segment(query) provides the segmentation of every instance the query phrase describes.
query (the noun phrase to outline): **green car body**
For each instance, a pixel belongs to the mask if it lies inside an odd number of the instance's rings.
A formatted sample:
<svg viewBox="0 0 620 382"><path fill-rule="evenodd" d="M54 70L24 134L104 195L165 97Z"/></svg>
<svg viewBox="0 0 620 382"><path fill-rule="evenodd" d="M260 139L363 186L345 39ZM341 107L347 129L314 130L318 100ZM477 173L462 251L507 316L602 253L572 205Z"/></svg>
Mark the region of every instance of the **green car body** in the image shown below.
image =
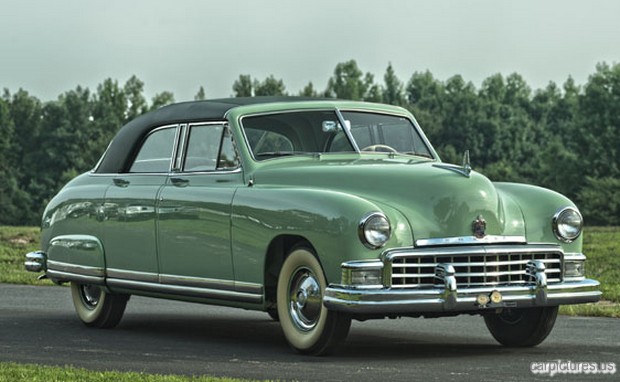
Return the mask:
<svg viewBox="0 0 620 382"><path fill-rule="evenodd" d="M409 112L396 106L334 100L256 98L197 102L165 107L123 128L95 169L72 180L50 202L43 215L41 252L28 255L27 269L45 272L50 279L82 286L73 302L87 301L85 313L97 310L97 296L143 295L238 307L278 313L287 339L298 351L319 354L331 349L346 333L350 319L382 318L388 316L439 316L466 313L498 317L505 311L540 312L552 326L558 304L593 302L600 298L597 281L584 278L580 215L572 202L556 192L529 185L493 182L470 168L468 160L461 166L443 164ZM381 141L366 150L356 145L349 118L390 116L396 125L410 125L418 152L402 153ZM332 136L324 142L352 147L332 152L258 152L258 145L295 146L294 137L282 138L280 123L297 118L315 126L323 114L325 118L314 134ZM141 162L143 143L155 130L171 137L170 168L165 171L131 171L139 165L158 165L155 160ZM197 125L205 135L218 133L221 139L215 167L189 150L214 151L210 147L190 146ZM557 228L566 220L577 236L566 239ZM389 123L368 124L368 131L388 134ZM511 344L501 337L488 321L492 334L502 343ZM192 162L198 171L185 171ZM541 342L543 338L530 339L531 345ZM223 160L224 144L230 154ZM299 261L286 261L292 253ZM294 275L283 275L289 267Z"/></svg>

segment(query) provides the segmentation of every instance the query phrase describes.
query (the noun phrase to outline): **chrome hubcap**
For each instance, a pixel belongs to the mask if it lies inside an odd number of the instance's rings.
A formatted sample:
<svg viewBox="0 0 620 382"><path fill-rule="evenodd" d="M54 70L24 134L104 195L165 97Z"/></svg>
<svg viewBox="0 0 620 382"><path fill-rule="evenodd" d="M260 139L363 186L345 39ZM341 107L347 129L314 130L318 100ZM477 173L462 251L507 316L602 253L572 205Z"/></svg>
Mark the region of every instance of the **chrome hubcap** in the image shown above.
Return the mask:
<svg viewBox="0 0 620 382"><path fill-rule="evenodd" d="M291 280L289 290L289 309L290 315L295 325L300 329L304 331L310 331L316 326L321 312L322 297L319 283L313 273L308 269L303 268L296 271Z"/></svg>
<svg viewBox="0 0 620 382"><path fill-rule="evenodd" d="M84 285L80 286L82 299L85 305L90 309L94 309L98 304L101 297L101 290L99 287L90 285Z"/></svg>

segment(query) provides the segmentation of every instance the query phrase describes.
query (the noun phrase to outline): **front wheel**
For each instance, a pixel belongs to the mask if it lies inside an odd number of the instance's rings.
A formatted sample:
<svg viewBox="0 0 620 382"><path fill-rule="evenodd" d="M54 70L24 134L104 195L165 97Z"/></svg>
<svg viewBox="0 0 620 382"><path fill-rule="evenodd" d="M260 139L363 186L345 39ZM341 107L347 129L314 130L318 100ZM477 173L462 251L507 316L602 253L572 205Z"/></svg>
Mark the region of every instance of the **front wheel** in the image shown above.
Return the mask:
<svg viewBox="0 0 620 382"><path fill-rule="evenodd" d="M90 327L105 328L113 328L119 323L123 315L129 296L122 294L110 294L105 292L101 287L94 285L83 284L71 282L71 290L73 303L77 314L80 320L86 325Z"/></svg>
<svg viewBox="0 0 620 382"><path fill-rule="evenodd" d="M310 249L304 248L299 248L292 251L285 260L279 274L277 289L277 311L284 334L289 344L300 353L316 355L326 354L332 350L347 336L351 322L351 318L338 312L330 311L323 306L323 296L326 286L326 280L319 262Z"/></svg>
<svg viewBox="0 0 620 382"><path fill-rule="evenodd" d="M558 306L554 307L548 307L521 309L503 309L501 313L497 314L489 314L484 317L487 327L495 339L504 346L515 347L531 347L540 344L550 333L554 325L558 311Z"/></svg>

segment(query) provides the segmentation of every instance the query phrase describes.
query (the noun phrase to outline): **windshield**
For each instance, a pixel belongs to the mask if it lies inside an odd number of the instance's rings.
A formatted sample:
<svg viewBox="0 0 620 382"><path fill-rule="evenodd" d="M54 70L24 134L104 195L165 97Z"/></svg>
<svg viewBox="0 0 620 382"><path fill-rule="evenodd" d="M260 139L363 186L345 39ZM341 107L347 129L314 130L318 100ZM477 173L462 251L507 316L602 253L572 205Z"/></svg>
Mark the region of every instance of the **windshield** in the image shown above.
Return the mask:
<svg viewBox="0 0 620 382"><path fill-rule="evenodd" d="M342 112L349 134L346 133L334 111L300 111L247 117L242 120L242 126L255 160L263 160L281 156L332 153L357 152L356 147L363 153L368 152L396 153L421 156L432 158L430 151L410 120L404 117L363 112Z"/></svg>

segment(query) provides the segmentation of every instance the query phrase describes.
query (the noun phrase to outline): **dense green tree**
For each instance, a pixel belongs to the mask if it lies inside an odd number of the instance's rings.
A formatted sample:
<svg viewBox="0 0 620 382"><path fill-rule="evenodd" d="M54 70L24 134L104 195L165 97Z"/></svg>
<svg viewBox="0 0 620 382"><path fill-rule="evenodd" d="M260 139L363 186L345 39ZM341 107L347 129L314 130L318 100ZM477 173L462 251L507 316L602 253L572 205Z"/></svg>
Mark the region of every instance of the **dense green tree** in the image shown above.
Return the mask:
<svg viewBox="0 0 620 382"><path fill-rule="evenodd" d="M310 81L298 94L309 97L321 96L389 103L402 106L412 111L444 161L461 163L464 150L469 150L473 167L496 181L529 182L553 189L565 194L577 202L588 224L620 224L620 183L620 64L600 64L584 85L577 85L570 76L560 87L551 81L545 88L533 91L519 74L489 76L478 88L458 75L443 81L437 79L429 72L414 72L405 84L398 79L391 64L387 68L381 84L375 82L373 74L363 72L353 59L336 65L324 91L318 91ZM55 100L43 103L23 89L13 93L6 89L0 99L0 171L3 181L0 185L0 224L38 224L42 210L49 198L70 178L93 167L114 135L123 124L145 112L174 102L174 94L164 91L154 96L149 106L144 95L144 83L133 75L121 87L116 80L106 79L92 92L82 86L64 93ZM234 96L286 95L285 83L271 75L260 82L249 75L240 75L233 85ZM205 99L204 87L200 87L194 99Z"/></svg>
<svg viewBox="0 0 620 382"><path fill-rule="evenodd" d="M586 177L585 185L580 191L578 197L582 211L585 215L585 223L591 225L620 225L620 180L616 177L606 177L600 178Z"/></svg>
<svg viewBox="0 0 620 382"><path fill-rule="evenodd" d="M10 114L9 103L8 99L0 99L0 172L2 179L0 183L0 221L4 224L20 224L26 216L23 214L28 211L29 203L28 195L19 187L16 171L17 170L11 160L12 156L12 146L15 139L15 135L14 126L11 120ZM10 96L5 98L10 99Z"/></svg>
<svg viewBox="0 0 620 382"><path fill-rule="evenodd" d="M155 95L152 99L152 103L150 109L150 110L154 110L166 105L171 104L175 102L175 99L173 93L168 91L164 91Z"/></svg>
<svg viewBox="0 0 620 382"><path fill-rule="evenodd" d="M576 138L579 144L574 147L582 161L589 164L588 175L596 177L620 177L620 63L613 66L605 64L599 64L596 68L596 72L591 76L584 88L583 95L579 97L578 108L579 117Z"/></svg>
<svg viewBox="0 0 620 382"><path fill-rule="evenodd" d="M200 87L194 98L194 100L205 100L206 98L206 96L205 91L203 86L200 86Z"/></svg>
<svg viewBox="0 0 620 382"><path fill-rule="evenodd" d="M315 90L312 82L310 82L300 91L299 96L306 97L318 97L318 94L316 90Z"/></svg>
<svg viewBox="0 0 620 382"><path fill-rule="evenodd" d="M386 103L396 105L402 105L404 101L403 85L396 75L391 63L389 63L384 76L384 85L382 97L383 102Z"/></svg>
<svg viewBox="0 0 620 382"><path fill-rule="evenodd" d="M233 91L235 97L250 97L254 95L253 84L252 79L250 75L240 75L238 79L233 83Z"/></svg>
<svg viewBox="0 0 620 382"><path fill-rule="evenodd" d="M125 84L123 89L128 103L128 107L125 118L127 122L128 121L132 120L138 116L148 111L147 103L145 97L143 96L144 88L144 83L140 80L134 75L125 83Z"/></svg>
<svg viewBox="0 0 620 382"><path fill-rule="evenodd" d="M382 96L383 91L380 85L374 82L374 76L370 73L366 73L364 77L364 89L366 89L362 100L369 102L381 102L383 95Z"/></svg>
<svg viewBox="0 0 620 382"><path fill-rule="evenodd" d="M254 94L256 96L282 96L286 95L286 91L284 83L281 79L277 79L272 75L271 75L262 81L254 80L253 84Z"/></svg>
<svg viewBox="0 0 620 382"><path fill-rule="evenodd" d="M359 68L355 60L350 60L346 62L337 64L332 77L329 79L326 92L328 96L341 99L358 100L363 100L366 95L368 83L365 81L363 72Z"/></svg>

